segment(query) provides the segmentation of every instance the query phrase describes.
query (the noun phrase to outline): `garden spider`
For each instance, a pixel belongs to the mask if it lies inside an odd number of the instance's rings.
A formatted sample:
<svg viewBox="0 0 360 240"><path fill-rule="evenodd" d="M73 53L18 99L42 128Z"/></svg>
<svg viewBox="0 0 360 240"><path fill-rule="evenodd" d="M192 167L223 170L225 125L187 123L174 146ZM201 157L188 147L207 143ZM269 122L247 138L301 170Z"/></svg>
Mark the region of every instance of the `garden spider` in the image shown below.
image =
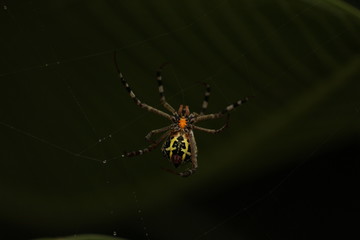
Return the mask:
<svg viewBox="0 0 360 240"><path fill-rule="evenodd" d="M158 85L158 89L160 96L160 102L165 109L169 111L172 115L169 114L150 106L140 101L131 89L128 83L124 78L116 62L116 54L115 57L115 64L121 81L135 104L142 108L166 118L172 122L170 125L162 128L150 131L144 138L151 143L149 146L143 149L124 153L121 157L131 157L144 154L149 152L156 148L160 143L164 141L161 149L164 156L171 161L176 168L185 163L191 162L192 167L182 172L177 173L177 172L171 170L165 169L182 177L187 177L193 174L196 170L198 166L197 159L197 147L194 135L193 130L197 130L214 134L222 131L228 126L228 113L235 108L248 101L247 97L228 106L220 112L206 115L204 113L207 108L210 94L210 87L208 84L204 84L206 87L205 96L202 104L202 108L200 114L193 112L191 114L188 106L180 105L180 106L177 112L166 100L164 94L164 90L161 73L163 65L159 68L156 74ZM211 119L215 119L226 116L227 116L227 121L220 129L208 129L194 125L195 123ZM156 140L151 140L152 134L156 134L165 132L161 137Z"/></svg>

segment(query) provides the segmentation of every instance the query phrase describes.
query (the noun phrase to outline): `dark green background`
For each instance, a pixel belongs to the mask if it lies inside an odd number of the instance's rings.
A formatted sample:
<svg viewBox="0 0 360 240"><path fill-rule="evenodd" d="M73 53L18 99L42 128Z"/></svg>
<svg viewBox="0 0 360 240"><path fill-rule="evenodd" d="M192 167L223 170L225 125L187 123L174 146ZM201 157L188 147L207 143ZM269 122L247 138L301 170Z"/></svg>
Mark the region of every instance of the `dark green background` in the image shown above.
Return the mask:
<svg viewBox="0 0 360 240"><path fill-rule="evenodd" d="M166 239L323 239L330 236L350 236L358 225L353 220L359 199L355 197L359 172L360 68L360 11L340 0L285 1L246 0L138 1L134 0L80 1L1 1L0 18L1 33L0 42L0 131L1 135L0 168L0 219L2 239L53 237L96 233L134 239ZM218 111L234 101L252 95L251 101L231 114L230 128L217 136L197 133L199 171L188 179L179 178L159 169L171 167L158 150L140 157L128 159L119 158L123 151L146 147L144 137L148 131L169 124L166 120L140 109L130 100L115 71L113 56L115 49L121 70L136 94L143 101L160 109L154 70L164 62L170 62L163 72L167 100L176 108L182 103L188 104L193 111L199 111L204 92L201 82L208 82L213 87L208 112ZM223 124L223 119L201 124L206 127L217 128Z"/></svg>

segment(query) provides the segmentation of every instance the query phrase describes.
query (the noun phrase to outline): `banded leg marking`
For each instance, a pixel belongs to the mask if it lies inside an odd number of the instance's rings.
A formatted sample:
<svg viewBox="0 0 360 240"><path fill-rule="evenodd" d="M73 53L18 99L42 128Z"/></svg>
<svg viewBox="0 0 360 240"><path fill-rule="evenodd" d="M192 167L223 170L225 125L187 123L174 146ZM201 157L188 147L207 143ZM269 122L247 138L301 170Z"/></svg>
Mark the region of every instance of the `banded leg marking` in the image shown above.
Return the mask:
<svg viewBox="0 0 360 240"><path fill-rule="evenodd" d="M129 152L123 152L125 153L121 156L124 157L132 157L145 154L146 153L150 152L158 146L170 133L170 131L168 131L164 134L158 139L153 143L151 144L147 147L143 149L133 151Z"/></svg>
<svg viewBox="0 0 360 240"><path fill-rule="evenodd" d="M189 136L190 134L190 145L192 153L191 154L191 159L192 167L182 172L178 173L179 176L184 177L188 177L193 174L194 174L198 167L197 158L197 147L193 131L190 131Z"/></svg>
<svg viewBox="0 0 360 240"><path fill-rule="evenodd" d="M158 89L160 97L160 103L169 111L173 114L176 112L174 108L167 102L164 93L164 87L162 81L162 74L161 76L162 68L167 64L163 64L158 70L156 73L156 77L158 84Z"/></svg>
<svg viewBox="0 0 360 240"><path fill-rule="evenodd" d="M128 92L131 98L135 103L137 105L142 108L146 109L147 111L155 113L166 118L170 120L172 120L171 116L168 114L151 106L141 102L136 96L130 87L128 83L123 76L122 73L121 73L116 61L116 51L114 54L114 60L116 68L117 71L120 79L127 92Z"/></svg>
<svg viewBox="0 0 360 240"><path fill-rule="evenodd" d="M243 100L239 100L228 106L221 112L221 114L225 114L231 111L235 108L247 102L248 101L248 97L244 98Z"/></svg>
<svg viewBox="0 0 360 240"><path fill-rule="evenodd" d="M247 97L242 100L239 100L228 106L223 110L220 112L212 114L202 115L199 116L195 118L195 122L198 122L207 120L212 119L216 119L222 117L226 114L230 112L236 108L237 107L245 103L249 100L248 97Z"/></svg>
<svg viewBox="0 0 360 240"><path fill-rule="evenodd" d="M209 100L210 94L211 89L209 84L205 83L203 83L206 88L205 94L204 95L204 99L202 105L201 112L200 110L200 115L203 115L206 110L207 109Z"/></svg>
<svg viewBox="0 0 360 240"><path fill-rule="evenodd" d="M197 126L196 127L194 124L193 129L201 131L212 134L216 134L221 132L228 127L229 117L229 113L227 116L226 122L221 128L217 129L210 129Z"/></svg>

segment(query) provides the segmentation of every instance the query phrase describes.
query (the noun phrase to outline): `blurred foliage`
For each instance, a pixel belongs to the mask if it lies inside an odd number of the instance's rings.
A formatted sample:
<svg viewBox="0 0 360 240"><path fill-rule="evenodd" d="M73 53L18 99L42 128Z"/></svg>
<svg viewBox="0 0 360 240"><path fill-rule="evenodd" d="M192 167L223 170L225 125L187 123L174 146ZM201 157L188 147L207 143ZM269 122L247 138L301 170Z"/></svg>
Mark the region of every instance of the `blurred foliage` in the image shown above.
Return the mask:
<svg viewBox="0 0 360 240"><path fill-rule="evenodd" d="M0 184L2 191L0 202L0 220L7 226L23 229L34 236L56 236L73 233L98 232L102 229L120 229L124 236L140 237L149 232L157 239L181 239L198 235L220 222L215 212L222 211L205 205L199 208L205 196L216 199L215 194L231 185L244 185L271 172L301 163L321 147L331 148L343 139L359 133L360 14L358 10L339 0L266 1L262 0L113 1L24 1L2 2L1 16L2 36L0 77L2 81L0 126L1 138ZM193 112L200 109L204 89L200 82L208 82L213 87L208 112L219 111L229 104L246 96L254 96L251 101L231 114L230 129L216 136L197 133L199 171L189 179L182 179L162 171L159 167L170 167L158 150L138 158L124 159L119 158L123 151L146 147L144 137L148 131L167 125L167 121L138 108L123 89L115 70L112 56L115 49L123 73L136 94L143 101L160 109L154 71L164 62L170 62L163 72L165 91L168 100L176 109L179 104L188 104ZM222 125L222 120L201 124L205 127L216 128Z"/></svg>

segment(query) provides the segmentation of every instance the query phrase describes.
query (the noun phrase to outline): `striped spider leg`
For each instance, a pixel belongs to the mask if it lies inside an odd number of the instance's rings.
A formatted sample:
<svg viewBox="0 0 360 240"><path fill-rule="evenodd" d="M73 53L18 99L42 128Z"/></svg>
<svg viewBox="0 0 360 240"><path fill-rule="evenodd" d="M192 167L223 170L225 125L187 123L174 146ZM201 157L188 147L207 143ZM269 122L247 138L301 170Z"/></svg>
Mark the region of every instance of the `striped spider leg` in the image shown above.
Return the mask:
<svg viewBox="0 0 360 240"><path fill-rule="evenodd" d="M205 95L204 93L204 98L201 108L200 115L203 115L206 110L207 109L209 100L210 94L211 89L209 84L205 83L202 84L206 87Z"/></svg>
<svg viewBox="0 0 360 240"><path fill-rule="evenodd" d="M156 77L158 84L158 89L160 97L160 102L164 107L166 109L172 113L173 115L177 113L176 112L174 108L167 102L164 93L164 87L162 81L162 75L161 75L163 67L168 64L162 64L164 65L160 66L156 73Z"/></svg>
<svg viewBox="0 0 360 240"><path fill-rule="evenodd" d="M170 120L172 120L172 117L168 114L151 106L141 102L136 96L125 79L120 71L116 61L116 51L114 55L115 66L121 81L123 85L129 94L131 98L135 103L136 105L147 110L147 111L155 113L166 118Z"/></svg>
<svg viewBox="0 0 360 240"><path fill-rule="evenodd" d="M149 152L156 148L159 144L167 138L170 133L170 131L168 131L161 136L161 137L154 141L153 142L153 143L146 147L146 148L138 150L127 152L126 152L121 156L124 157L132 157L144 154Z"/></svg>
<svg viewBox="0 0 360 240"><path fill-rule="evenodd" d="M202 115L197 116L194 121L195 123L198 122L207 120L211 119L215 119L220 118L224 116L232 111L237 107L247 102L248 102L249 98L247 97L245 98L237 101L232 104L231 104L221 111L219 112L210 114Z"/></svg>
<svg viewBox="0 0 360 240"><path fill-rule="evenodd" d="M196 143L193 131L191 130L189 133L189 138L191 150L192 155L191 156L191 161L192 167L182 172L178 173L179 176L183 177L187 177L191 175L196 171L198 167L197 158L197 152L198 152Z"/></svg>

